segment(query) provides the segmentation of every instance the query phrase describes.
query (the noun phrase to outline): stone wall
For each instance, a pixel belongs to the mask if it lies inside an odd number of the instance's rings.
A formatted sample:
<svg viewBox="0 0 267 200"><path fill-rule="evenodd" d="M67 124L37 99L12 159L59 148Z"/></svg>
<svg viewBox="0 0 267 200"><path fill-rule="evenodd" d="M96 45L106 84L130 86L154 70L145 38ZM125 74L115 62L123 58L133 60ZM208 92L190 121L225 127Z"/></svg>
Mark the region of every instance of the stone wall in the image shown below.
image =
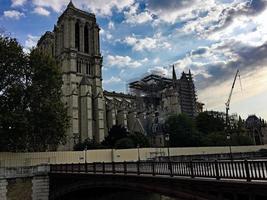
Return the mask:
<svg viewBox="0 0 267 200"><path fill-rule="evenodd" d="M32 200L31 196L32 192L32 188L31 177L27 177L29 178L20 178L8 179L7 191L6 198L7 196L7 200L17 200L21 199L26 200Z"/></svg>
<svg viewBox="0 0 267 200"><path fill-rule="evenodd" d="M49 198L49 177L47 176L35 176L34 178L33 176L32 183L32 200L48 200Z"/></svg>
<svg viewBox="0 0 267 200"><path fill-rule="evenodd" d="M0 199L3 200L7 200L6 196L7 192L7 180L5 179L0 179Z"/></svg>

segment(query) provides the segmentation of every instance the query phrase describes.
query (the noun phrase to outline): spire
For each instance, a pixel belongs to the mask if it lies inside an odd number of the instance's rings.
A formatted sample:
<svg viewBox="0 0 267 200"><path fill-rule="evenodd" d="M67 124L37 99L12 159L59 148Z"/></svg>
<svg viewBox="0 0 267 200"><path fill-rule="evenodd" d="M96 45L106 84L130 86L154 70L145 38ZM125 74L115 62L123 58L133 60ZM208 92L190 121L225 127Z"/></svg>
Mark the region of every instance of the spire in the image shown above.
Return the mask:
<svg viewBox="0 0 267 200"><path fill-rule="evenodd" d="M177 80L174 64L173 66L172 77L173 81L176 81Z"/></svg>
<svg viewBox="0 0 267 200"><path fill-rule="evenodd" d="M189 76L188 75L189 80L192 80L192 76L191 71L189 68L189 72L188 74Z"/></svg>
<svg viewBox="0 0 267 200"><path fill-rule="evenodd" d="M70 8L70 7L75 8L74 4L73 4L72 0L70 0L70 1L67 7Z"/></svg>

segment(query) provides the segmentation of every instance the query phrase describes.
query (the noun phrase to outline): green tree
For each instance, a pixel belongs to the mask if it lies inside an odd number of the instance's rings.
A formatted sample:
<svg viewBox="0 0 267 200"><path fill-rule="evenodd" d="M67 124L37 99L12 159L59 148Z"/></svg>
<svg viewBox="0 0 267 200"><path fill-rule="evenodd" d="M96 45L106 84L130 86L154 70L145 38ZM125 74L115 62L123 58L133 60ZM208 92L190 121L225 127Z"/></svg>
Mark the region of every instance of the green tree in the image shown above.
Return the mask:
<svg viewBox="0 0 267 200"><path fill-rule="evenodd" d="M104 146L98 143L93 139L90 139L88 138L86 139L82 142L81 143L77 143L74 147L74 150L77 151L81 151L87 149L87 150L92 149L103 149L104 147Z"/></svg>
<svg viewBox="0 0 267 200"><path fill-rule="evenodd" d="M31 71L31 85L29 86L27 91L29 96L29 106L31 111L29 118L30 127L31 151L44 151L48 149L55 149L60 143L64 143L65 137L65 132L68 126L68 122L67 111L65 106L61 99L62 97L62 92L61 88L63 83L62 79L62 75L58 66L56 62L50 55L43 53L37 49L35 49L30 53L29 60L29 64Z"/></svg>
<svg viewBox="0 0 267 200"><path fill-rule="evenodd" d="M170 146L174 147L189 146L199 146L200 144L200 136L196 128L195 127L194 123L189 117L184 114L180 114L178 115L174 115L169 117L166 122L166 132L170 134Z"/></svg>
<svg viewBox="0 0 267 200"><path fill-rule="evenodd" d="M133 141L135 146L136 148L139 144L139 147L149 147L150 145L149 146L149 141L147 137L143 134L139 132L135 132L135 133L129 135L129 138L133 140L131 141Z"/></svg>
<svg viewBox="0 0 267 200"><path fill-rule="evenodd" d="M195 120L196 122L196 127L198 130L199 131L204 134L211 134L209 133L224 131L225 124L222 113L211 111L204 111L206 112L199 113Z"/></svg>
<svg viewBox="0 0 267 200"><path fill-rule="evenodd" d="M123 127L119 125L115 125L109 130L107 138L106 136L104 140L102 143L104 146L111 147L115 147L115 143L120 140L120 139L125 138L129 136L129 132Z"/></svg>
<svg viewBox="0 0 267 200"><path fill-rule="evenodd" d="M42 53L38 50L34 50L28 55L24 53L22 48L15 39L1 35L0 38L0 151L45 151L51 149L55 149L59 144L64 142L66 128L68 127L68 120L66 108L61 100L62 94L61 95L62 77L55 60L47 55Z"/></svg>
<svg viewBox="0 0 267 200"><path fill-rule="evenodd" d="M114 146L116 149L123 149L134 148L137 146L133 143L135 142L129 137L124 137L126 138L122 138L117 141L116 142Z"/></svg>
<svg viewBox="0 0 267 200"><path fill-rule="evenodd" d="M27 109L28 105L25 96L25 89L27 81L27 56L24 54L22 46L21 47L15 39L11 38L1 35L0 38L0 151L12 151L20 150L24 151L26 150L28 134L28 126L27 115L28 111Z"/></svg>

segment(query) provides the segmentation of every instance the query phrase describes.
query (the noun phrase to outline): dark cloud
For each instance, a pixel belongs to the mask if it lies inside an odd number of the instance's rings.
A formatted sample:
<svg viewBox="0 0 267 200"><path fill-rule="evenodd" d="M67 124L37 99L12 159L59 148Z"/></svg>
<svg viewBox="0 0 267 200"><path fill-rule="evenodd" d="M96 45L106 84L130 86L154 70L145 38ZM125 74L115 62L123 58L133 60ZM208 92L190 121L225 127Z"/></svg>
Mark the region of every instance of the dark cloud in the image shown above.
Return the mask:
<svg viewBox="0 0 267 200"><path fill-rule="evenodd" d="M198 0L165 0L167 1L159 0L147 0L147 5L149 9L154 10L178 10L186 8L191 6Z"/></svg>
<svg viewBox="0 0 267 200"><path fill-rule="evenodd" d="M226 64L222 62L212 63L202 66L207 72L212 77L207 78L202 74L197 74L195 77L196 82L199 89L203 89L212 85L221 83L232 78L238 68L244 74L254 71L265 66L267 62L267 42L262 45L257 47L251 46L247 46L241 43L234 43L228 44L233 53L237 55L238 59L235 61L230 61ZM222 50L228 46L224 45L217 48L220 50Z"/></svg>
<svg viewBox="0 0 267 200"><path fill-rule="evenodd" d="M257 15L264 11L267 5L267 1L265 0L252 0L251 2L249 1L244 4L238 4L232 7L227 8L223 10L222 11L220 15L219 19L215 26L209 28L209 31L218 31L225 28L230 25L233 21L235 17L242 15Z"/></svg>
<svg viewBox="0 0 267 200"><path fill-rule="evenodd" d="M191 51L191 55L200 55L205 54L208 50L208 48L206 47L199 47L198 49L194 50Z"/></svg>

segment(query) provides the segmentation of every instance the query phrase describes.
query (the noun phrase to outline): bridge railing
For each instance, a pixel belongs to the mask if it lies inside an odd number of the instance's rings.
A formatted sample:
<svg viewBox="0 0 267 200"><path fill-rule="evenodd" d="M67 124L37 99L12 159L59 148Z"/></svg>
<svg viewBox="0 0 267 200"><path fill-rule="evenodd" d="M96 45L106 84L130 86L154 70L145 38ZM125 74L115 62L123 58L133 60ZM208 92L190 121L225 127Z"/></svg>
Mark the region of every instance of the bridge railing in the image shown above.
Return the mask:
<svg viewBox="0 0 267 200"><path fill-rule="evenodd" d="M98 163L70 164L65 164L51 165L51 173L99 173L103 174L107 173L112 174L125 174L148 175L154 175L152 176L161 175L174 176L193 177L191 178L197 177L216 178L217 180L222 179L243 179L247 181L256 180L267 180L267 161L253 161L243 160L241 161L205 161L171 162L120 162L104 163L106 162Z"/></svg>

